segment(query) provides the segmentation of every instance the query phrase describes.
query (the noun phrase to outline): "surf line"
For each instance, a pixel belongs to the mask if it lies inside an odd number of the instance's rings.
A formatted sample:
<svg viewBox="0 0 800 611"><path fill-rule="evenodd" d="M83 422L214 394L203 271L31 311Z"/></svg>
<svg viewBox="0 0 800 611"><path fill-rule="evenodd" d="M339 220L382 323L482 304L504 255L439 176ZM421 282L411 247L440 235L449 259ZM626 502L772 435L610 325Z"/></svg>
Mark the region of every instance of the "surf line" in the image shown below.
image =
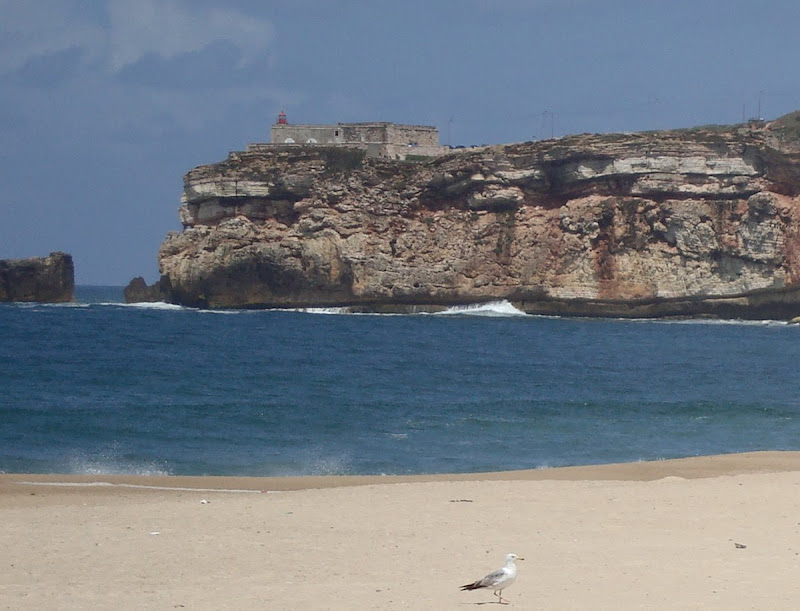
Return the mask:
<svg viewBox="0 0 800 611"><path fill-rule="evenodd" d="M59 487L114 487L144 489L172 491L204 492L245 493L272 494L280 492L275 490L241 489L209 488L176 487L161 486L138 484L103 482L46 482L24 481L14 481L14 483L22 485Z"/></svg>

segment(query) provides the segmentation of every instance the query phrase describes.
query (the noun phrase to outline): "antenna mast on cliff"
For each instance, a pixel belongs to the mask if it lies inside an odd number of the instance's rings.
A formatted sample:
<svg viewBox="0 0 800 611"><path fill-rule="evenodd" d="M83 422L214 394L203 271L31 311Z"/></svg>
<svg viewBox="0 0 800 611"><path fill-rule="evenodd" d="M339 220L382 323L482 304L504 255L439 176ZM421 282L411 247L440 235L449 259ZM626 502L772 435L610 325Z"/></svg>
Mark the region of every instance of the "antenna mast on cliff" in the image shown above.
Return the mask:
<svg viewBox="0 0 800 611"><path fill-rule="evenodd" d="M542 131L544 137L544 133L546 126L546 120L549 115L550 121L550 139L554 139L554 127L555 113L546 109L542 114Z"/></svg>
<svg viewBox="0 0 800 611"><path fill-rule="evenodd" d="M657 131L658 129L658 108L660 100L657 97L653 99L653 129Z"/></svg>

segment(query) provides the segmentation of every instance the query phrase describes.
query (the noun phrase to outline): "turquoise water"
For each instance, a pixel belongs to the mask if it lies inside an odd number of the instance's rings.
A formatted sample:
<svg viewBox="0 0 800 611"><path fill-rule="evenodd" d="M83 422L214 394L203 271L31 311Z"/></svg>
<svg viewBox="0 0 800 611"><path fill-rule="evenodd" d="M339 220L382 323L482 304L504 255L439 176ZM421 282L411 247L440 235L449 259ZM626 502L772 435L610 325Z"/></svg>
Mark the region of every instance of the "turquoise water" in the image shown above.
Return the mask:
<svg viewBox="0 0 800 611"><path fill-rule="evenodd" d="M78 287L76 305L0 304L0 471L21 472L270 475L466 472L644 460L756 450L800 449L800 327L777 323L628 321L544 318L520 315L507 304L428 315L389 316L287 311L201 311L162 304L124 305L119 287Z"/></svg>

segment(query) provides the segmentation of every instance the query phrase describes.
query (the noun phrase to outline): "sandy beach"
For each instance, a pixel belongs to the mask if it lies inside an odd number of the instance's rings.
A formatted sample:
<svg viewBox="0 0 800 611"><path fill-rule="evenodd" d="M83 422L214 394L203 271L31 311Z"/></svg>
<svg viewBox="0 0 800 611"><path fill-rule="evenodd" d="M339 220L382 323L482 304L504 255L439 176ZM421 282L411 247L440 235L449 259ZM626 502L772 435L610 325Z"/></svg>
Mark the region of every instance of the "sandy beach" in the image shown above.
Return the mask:
<svg viewBox="0 0 800 611"><path fill-rule="evenodd" d="M508 551L524 557L516 583L503 593L511 608L532 609L797 609L800 604L800 452L766 452L641 463L483 474L406 477L328 477L272 478L0 475L0 547L0 609L462 609L494 607L496 599L488 589L461 593L458 587L500 567Z"/></svg>

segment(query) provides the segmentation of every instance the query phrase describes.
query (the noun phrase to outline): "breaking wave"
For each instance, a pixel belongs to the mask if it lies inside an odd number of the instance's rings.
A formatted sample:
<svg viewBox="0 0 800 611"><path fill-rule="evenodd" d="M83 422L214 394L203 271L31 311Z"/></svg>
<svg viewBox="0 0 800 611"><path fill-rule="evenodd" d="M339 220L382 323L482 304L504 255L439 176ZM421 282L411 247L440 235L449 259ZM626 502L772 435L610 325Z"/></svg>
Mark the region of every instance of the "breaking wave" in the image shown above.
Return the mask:
<svg viewBox="0 0 800 611"><path fill-rule="evenodd" d="M164 464L154 461L138 460L123 456L120 446L115 443L97 452L91 453L77 451L68 456L66 461L67 467L66 472L78 475L127 475L160 476L172 475Z"/></svg>
<svg viewBox="0 0 800 611"><path fill-rule="evenodd" d="M183 306L164 302L141 302L137 303L119 303L107 304L110 305L139 309L168 310L181 310L188 309Z"/></svg>
<svg viewBox="0 0 800 611"><path fill-rule="evenodd" d="M514 307L511 303L506 300L461 306L455 306L437 314L438 315L464 315L494 317L521 316L527 316L526 313Z"/></svg>

